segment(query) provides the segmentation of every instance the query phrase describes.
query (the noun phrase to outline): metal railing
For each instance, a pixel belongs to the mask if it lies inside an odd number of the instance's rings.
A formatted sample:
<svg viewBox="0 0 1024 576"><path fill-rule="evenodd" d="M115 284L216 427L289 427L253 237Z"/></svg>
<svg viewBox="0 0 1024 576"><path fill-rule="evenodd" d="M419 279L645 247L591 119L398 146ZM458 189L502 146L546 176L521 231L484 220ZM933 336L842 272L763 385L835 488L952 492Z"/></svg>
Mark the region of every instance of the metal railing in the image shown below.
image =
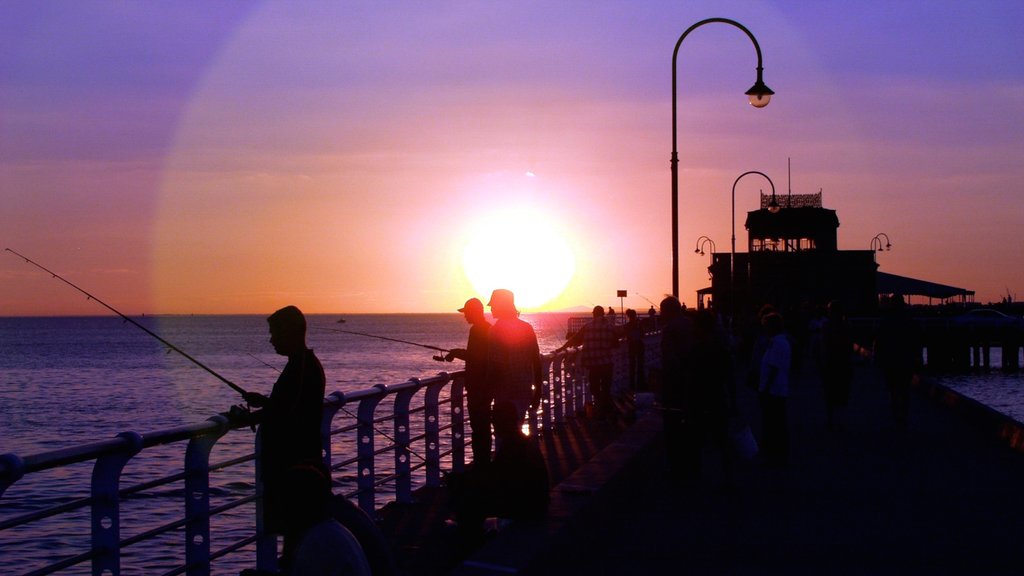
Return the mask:
<svg viewBox="0 0 1024 576"><path fill-rule="evenodd" d="M121 574L123 558L144 562L143 573L210 575L212 563L229 555L240 556L238 567L252 566L252 556L238 553L254 548L257 568L271 568L276 565L277 537L263 532L258 474L258 454L242 434L249 424L218 414L201 423L148 433L124 432L109 440L22 457L13 453L0 456L0 572L42 576L73 568L92 575L115 576ZM381 385L351 393L333 392L325 399L321 430L325 460L336 486L354 474L354 488L340 491L371 514L388 501L411 502L416 486L438 486L442 481L442 470L460 471L465 465L467 437L463 383L463 371L389 385ZM581 413L588 395L581 372L576 369L574 352L543 356L544 378L541 406L528 417L530 429L537 434ZM51 483L55 475L66 481L71 466L91 466L88 496L35 499L45 503L28 510L12 492L24 486L29 494L33 479ZM132 483L126 481L125 467L164 447L177 450L184 444L180 470ZM164 546L159 554L136 553L138 544L158 541ZM127 505L148 501L163 507L159 510L143 506L126 520ZM243 528L228 530L233 536L224 535L210 525L233 522ZM36 558L19 557L19 546L31 541ZM210 462L220 439L235 439L232 445L215 452L220 460ZM47 530L33 528L56 518L59 527ZM70 543L77 534L83 538L81 547ZM158 526L141 527L158 517ZM392 403L388 410L379 409L385 401ZM167 495L178 502L167 505ZM60 500L47 506L46 500Z"/></svg>

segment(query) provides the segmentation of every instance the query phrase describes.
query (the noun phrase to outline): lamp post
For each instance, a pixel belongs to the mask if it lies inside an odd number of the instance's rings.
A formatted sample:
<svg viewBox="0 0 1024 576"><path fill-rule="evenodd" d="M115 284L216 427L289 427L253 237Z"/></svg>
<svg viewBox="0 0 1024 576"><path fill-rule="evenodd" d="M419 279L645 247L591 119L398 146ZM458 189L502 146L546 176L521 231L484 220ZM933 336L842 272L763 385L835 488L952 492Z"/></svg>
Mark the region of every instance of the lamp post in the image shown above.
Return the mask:
<svg viewBox="0 0 1024 576"><path fill-rule="evenodd" d="M732 187L732 221L731 244L730 269L730 323L734 322L735 311L736 307L735 298L735 243L736 239L735 232L735 197L736 187L739 181L747 175L756 174L765 178L771 186L772 192L772 202L768 210L773 213L778 212L778 205L775 199L775 189L773 181L765 174L759 171L747 171L736 178ZM748 253L748 271L750 257ZM748 284L749 282L749 272L748 274Z"/></svg>
<svg viewBox="0 0 1024 576"><path fill-rule="evenodd" d="M672 142L671 165L672 189L672 257L673 263L672 276L673 296L679 297L679 262L678 239L678 162L677 139L677 58L680 46L685 38L695 29L710 23L722 23L731 25L743 31L753 43L757 55L756 82L746 93L749 99L750 104L758 108L766 106L774 92L764 84L762 77L763 68L761 51L757 40L747 28L735 21L723 18L710 18L698 22L689 27L679 38L674 48L672 60Z"/></svg>
<svg viewBox="0 0 1024 576"><path fill-rule="evenodd" d="M871 250L880 252L883 251L883 247L881 238L884 237L886 242L884 246L885 251L891 250L891 244L888 236L884 233L880 233L871 239Z"/></svg>
<svg viewBox="0 0 1024 576"><path fill-rule="evenodd" d="M702 236L697 239L696 247L694 252L700 255L705 255L704 246L710 244L712 254L712 258L709 261L709 265L713 263L713 253L717 251L715 245L714 241L707 236Z"/></svg>
<svg viewBox="0 0 1024 576"><path fill-rule="evenodd" d="M877 261L875 252L883 252L882 236L885 238L884 250L887 251L891 250L891 244L886 233L879 233L871 239L871 243L870 248L873 253L873 260Z"/></svg>

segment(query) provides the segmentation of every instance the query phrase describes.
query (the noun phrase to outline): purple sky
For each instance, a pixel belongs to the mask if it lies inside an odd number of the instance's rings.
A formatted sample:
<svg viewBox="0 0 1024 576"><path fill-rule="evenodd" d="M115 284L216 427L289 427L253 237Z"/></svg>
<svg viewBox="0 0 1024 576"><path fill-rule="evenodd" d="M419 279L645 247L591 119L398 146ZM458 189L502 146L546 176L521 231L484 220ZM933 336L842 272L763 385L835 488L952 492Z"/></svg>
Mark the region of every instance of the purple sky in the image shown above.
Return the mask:
<svg viewBox="0 0 1024 576"><path fill-rule="evenodd" d="M0 7L0 245L23 252L131 312L262 312L288 302L312 311L449 311L477 290L463 269L462 255L481 216L518 210L528 225L549 222L575 256L575 276L549 307L613 303L616 288L655 298L671 289L669 239L671 51L681 31L708 16L738 19L756 35L764 54L765 80L778 94L763 111L746 106L743 91L753 83L754 51L741 31L718 23L690 34L681 49L679 102L682 297L692 305L694 291L708 284L705 263L690 247L703 234L728 251L731 182L747 169L767 172L784 194L787 158L793 158L792 192L823 192L825 206L838 211L840 249L866 249L879 231L892 238L893 250L878 256L882 271L975 289L980 301L997 300L1008 291L1024 299L1022 184L1024 173L1024 4L1015 1L505 2L337 2L5 2ZM10 255L0 259L0 314L102 313ZM737 191L737 246L746 247L743 219L765 184L751 177Z"/></svg>

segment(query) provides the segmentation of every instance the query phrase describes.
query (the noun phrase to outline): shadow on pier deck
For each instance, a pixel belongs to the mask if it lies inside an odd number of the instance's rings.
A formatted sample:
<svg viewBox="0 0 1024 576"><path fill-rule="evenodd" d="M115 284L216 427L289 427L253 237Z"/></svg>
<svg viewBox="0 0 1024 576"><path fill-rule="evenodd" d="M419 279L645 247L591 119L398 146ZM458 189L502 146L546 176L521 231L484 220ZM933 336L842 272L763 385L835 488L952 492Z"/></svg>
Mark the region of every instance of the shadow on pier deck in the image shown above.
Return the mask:
<svg viewBox="0 0 1024 576"><path fill-rule="evenodd" d="M556 469L550 519L540 524L514 524L464 559L454 554L438 524L444 520L443 493L425 494L417 514L403 515L418 528L397 526L391 515L390 532L408 537L396 549L402 571L411 574L640 574L682 570L697 574L1009 574L1024 571L1024 456L979 423L977 415L965 419L960 408L932 401L923 394L914 394L909 428L902 432L891 427L885 388L870 366L859 368L842 432L826 432L823 423L823 403L817 379L806 371L797 376L790 401L791 465L782 469L763 468L757 459L737 463L731 482L724 478L718 457L706 449L701 479L686 487L667 479L659 415L648 412L628 427L577 423L546 440L549 461ZM751 390L739 389L740 413L759 430L756 400ZM581 454L598 449L586 462L564 460L567 451ZM589 449L576 452L575 445L586 445Z"/></svg>

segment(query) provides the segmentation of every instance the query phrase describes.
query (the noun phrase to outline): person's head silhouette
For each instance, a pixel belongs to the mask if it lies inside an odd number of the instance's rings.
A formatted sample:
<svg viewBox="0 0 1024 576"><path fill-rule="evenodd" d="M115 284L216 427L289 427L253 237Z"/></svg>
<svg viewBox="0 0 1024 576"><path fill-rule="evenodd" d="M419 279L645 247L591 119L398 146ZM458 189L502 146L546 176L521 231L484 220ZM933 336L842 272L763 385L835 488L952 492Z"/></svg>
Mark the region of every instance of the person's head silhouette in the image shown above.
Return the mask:
<svg viewBox="0 0 1024 576"><path fill-rule="evenodd" d="M487 305L491 307L492 315L496 318L501 319L514 318L518 316L518 310L516 310L513 293L509 290L505 289L497 289L492 292L491 297Z"/></svg>
<svg viewBox="0 0 1024 576"><path fill-rule="evenodd" d="M305 343L306 321L302 312L296 306L287 306L275 312L267 318L270 334L270 341L277 353L284 356L292 356L303 353L306 348Z"/></svg>

